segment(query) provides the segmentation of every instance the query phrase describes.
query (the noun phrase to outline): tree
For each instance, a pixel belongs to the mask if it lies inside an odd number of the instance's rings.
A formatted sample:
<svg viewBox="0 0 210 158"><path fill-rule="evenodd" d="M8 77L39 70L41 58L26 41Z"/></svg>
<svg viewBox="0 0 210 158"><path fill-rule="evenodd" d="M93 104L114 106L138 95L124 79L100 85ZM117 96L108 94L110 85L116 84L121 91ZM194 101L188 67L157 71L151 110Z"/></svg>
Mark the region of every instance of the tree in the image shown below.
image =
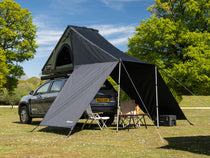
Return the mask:
<svg viewBox="0 0 210 158"><path fill-rule="evenodd" d="M0 47L0 92L4 89L2 88L3 86L6 82L6 73L7 75L9 71L7 67L6 61L6 57L2 49Z"/></svg>
<svg viewBox="0 0 210 158"><path fill-rule="evenodd" d="M4 104L17 105L22 97L29 94L30 91L33 90L37 89L37 88L44 82L39 79L40 78L35 77L31 77L33 78L30 78L26 80L19 80L18 83L17 87L16 87L12 93L9 93L7 89L4 89L3 93L0 97L0 103Z"/></svg>
<svg viewBox="0 0 210 158"><path fill-rule="evenodd" d="M37 28L33 23L31 13L28 9L22 9L20 5L15 2L11 0L0 1L0 35L1 33L0 40L0 77L0 91L2 88L6 88L10 91L16 87L18 82L18 78L24 74L23 68L18 64L26 60L32 59L38 47L35 40L37 36L36 37L36 32Z"/></svg>
<svg viewBox="0 0 210 158"><path fill-rule="evenodd" d="M131 98L125 93L123 89L120 89L120 98L121 102L123 100L131 100ZM118 84L109 76L107 79L111 84L117 93L118 89Z"/></svg>
<svg viewBox="0 0 210 158"><path fill-rule="evenodd" d="M20 80L19 83L24 82L31 83L33 85L34 89L38 88L39 86L45 82L45 81L38 79L40 78L34 77L32 77L23 81ZM31 90L32 90L32 89L31 88Z"/></svg>
<svg viewBox="0 0 210 158"><path fill-rule="evenodd" d="M209 95L210 93L210 22L209 12L210 8L210 0L156 0L154 5L151 6L147 9L152 12L153 16L141 22L140 26L136 27L135 37L129 38L128 49L127 53L154 64L158 64L163 70L161 73L169 87L171 87L174 94L179 96L182 94L188 94L181 87L181 86L172 79L168 79L168 75L163 71L168 72L196 94Z"/></svg>

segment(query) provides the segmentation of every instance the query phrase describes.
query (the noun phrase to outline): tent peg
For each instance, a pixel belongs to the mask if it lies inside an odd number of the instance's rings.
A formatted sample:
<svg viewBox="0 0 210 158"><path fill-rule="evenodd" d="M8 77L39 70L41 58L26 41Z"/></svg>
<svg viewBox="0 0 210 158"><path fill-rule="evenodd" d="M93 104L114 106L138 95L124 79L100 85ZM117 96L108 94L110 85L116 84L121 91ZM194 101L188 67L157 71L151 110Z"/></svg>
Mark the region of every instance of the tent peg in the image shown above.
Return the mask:
<svg viewBox="0 0 210 158"><path fill-rule="evenodd" d="M34 129L29 132L34 132L36 128L37 129L39 126L38 124Z"/></svg>

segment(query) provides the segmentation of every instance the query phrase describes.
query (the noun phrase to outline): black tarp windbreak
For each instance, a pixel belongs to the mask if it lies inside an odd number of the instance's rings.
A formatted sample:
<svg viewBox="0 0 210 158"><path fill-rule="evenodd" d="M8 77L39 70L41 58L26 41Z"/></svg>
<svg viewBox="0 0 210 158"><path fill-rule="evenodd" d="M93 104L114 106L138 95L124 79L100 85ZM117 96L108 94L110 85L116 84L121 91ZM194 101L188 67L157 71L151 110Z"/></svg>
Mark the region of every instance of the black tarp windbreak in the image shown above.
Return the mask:
<svg viewBox="0 0 210 158"><path fill-rule="evenodd" d="M156 110L156 106L155 77L155 65L139 60L120 51L101 36L96 30L84 28L82 27L68 26L67 31L68 37L65 36L66 41L71 41L69 44L72 48L74 69L72 74L59 94L44 118L40 125L62 127L67 127L72 129L100 88L109 75L117 82L119 74L118 68L119 62L123 63L124 67L121 72L121 88L133 99L139 104L141 109L146 112L146 108L154 121L157 115ZM177 116L177 119L186 119L186 118L182 111L158 72L157 73L158 94L159 110L159 115L167 114L168 115L172 114ZM140 99L129 78L127 73L128 73L141 97ZM146 107L142 106L141 98L143 101ZM66 40L67 37L70 40Z"/></svg>

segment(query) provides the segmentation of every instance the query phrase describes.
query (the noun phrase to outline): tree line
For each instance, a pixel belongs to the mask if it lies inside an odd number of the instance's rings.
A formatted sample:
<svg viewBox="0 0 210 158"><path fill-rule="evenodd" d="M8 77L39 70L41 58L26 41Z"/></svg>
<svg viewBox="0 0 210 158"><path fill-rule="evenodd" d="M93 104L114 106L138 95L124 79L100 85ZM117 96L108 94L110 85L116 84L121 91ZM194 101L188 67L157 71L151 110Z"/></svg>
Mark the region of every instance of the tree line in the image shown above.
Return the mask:
<svg viewBox="0 0 210 158"><path fill-rule="evenodd" d="M1 93L0 98L0 105L18 105L20 100L23 96L28 95L31 90L35 90L36 89L44 82L40 80L40 79L36 77L34 77L24 80L19 80L16 88L11 92L6 89Z"/></svg>

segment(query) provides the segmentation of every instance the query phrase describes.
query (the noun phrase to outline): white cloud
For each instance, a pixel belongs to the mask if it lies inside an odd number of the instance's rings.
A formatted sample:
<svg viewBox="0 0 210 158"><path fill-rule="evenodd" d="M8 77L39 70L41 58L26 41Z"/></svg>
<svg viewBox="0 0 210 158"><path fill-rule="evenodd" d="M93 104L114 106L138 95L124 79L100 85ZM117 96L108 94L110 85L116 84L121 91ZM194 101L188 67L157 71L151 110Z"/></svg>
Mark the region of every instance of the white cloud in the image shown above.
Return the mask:
<svg viewBox="0 0 210 158"><path fill-rule="evenodd" d="M64 31L56 30L41 30L43 31L38 31L38 34L37 32L38 36L37 42L40 46L42 43L42 45L46 44L44 45L48 44L46 45L54 44L59 40L63 32Z"/></svg>
<svg viewBox="0 0 210 158"><path fill-rule="evenodd" d="M62 35L64 30L60 30L56 29L55 30L51 29L44 28L46 29L40 28L41 31L38 30L37 35L38 35L37 39L37 43L39 46L38 50L37 48L37 54L36 52L35 58L46 57L48 57L56 45Z"/></svg>
<svg viewBox="0 0 210 158"><path fill-rule="evenodd" d="M35 58L49 57L49 56L53 50L54 48L54 46L42 46L37 49L37 54L36 52Z"/></svg>
<svg viewBox="0 0 210 158"><path fill-rule="evenodd" d="M106 0L102 0L102 1L107 7L118 10L122 10L123 6L123 4L115 1Z"/></svg>
<svg viewBox="0 0 210 158"><path fill-rule="evenodd" d="M47 17L42 15L40 16L41 15L34 17L33 22L37 27L39 29L40 28L44 28L45 27L45 23L42 21L46 21L44 20L48 18Z"/></svg>
<svg viewBox="0 0 210 158"><path fill-rule="evenodd" d="M120 37L122 38L111 39L108 41L114 45L119 45L123 44L128 43L128 37Z"/></svg>
<svg viewBox="0 0 210 158"><path fill-rule="evenodd" d="M36 54L35 58L46 57L48 57L51 53L54 48L62 35L64 31L64 29L57 29L59 28L51 29L54 27L50 27L44 24L45 23L40 23L39 26L40 26L37 33L38 34L37 41L39 47ZM128 42L128 37L134 36L133 35L133 33L135 29L135 25L117 25L108 24L104 25L92 25L87 27L98 29L100 34L106 38L109 42L116 46L125 46Z"/></svg>
<svg viewBox="0 0 210 158"><path fill-rule="evenodd" d="M56 29L54 30L50 29L52 30L43 29L45 30L39 31L37 32L38 36L37 39L37 43L39 46L38 50L37 48L37 54L36 52L35 58L46 57L48 57L56 45L61 36L62 36L63 30L61 31Z"/></svg>
<svg viewBox="0 0 210 158"><path fill-rule="evenodd" d="M98 29L99 29L99 31L102 35L107 36L115 34L129 34L134 32L135 27L131 25L126 26L112 25L92 25L91 27Z"/></svg>
<svg viewBox="0 0 210 158"><path fill-rule="evenodd" d="M106 25L92 25L89 27L93 28L98 29L100 34L104 36L109 42L116 46L116 45L120 46L118 45L126 45L128 41L128 37L134 36L133 35L134 30L135 32L135 25L116 25L108 24Z"/></svg>
<svg viewBox="0 0 210 158"><path fill-rule="evenodd" d="M41 16L36 16L36 18L34 20L34 24L38 27L37 34L37 43L39 46L38 50L37 48L37 54L36 52L35 58L48 57L54 48L58 41L62 35L64 30L60 28L56 28L53 23L54 22L48 23L50 22L46 23L45 21L50 19L49 17L44 15L39 15Z"/></svg>
<svg viewBox="0 0 210 158"><path fill-rule="evenodd" d="M53 24L53 20L49 17L45 15L38 15L40 16L36 16L36 17L34 20L34 24L38 27L37 34L37 43L39 46L38 50L37 48L37 54L36 52L35 58L48 57L52 51L62 35L64 30L60 28L55 27L55 24ZM47 21L48 23L45 22Z"/></svg>
<svg viewBox="0 0 210 158"><path fill-rule="evenodd" d="M107 7L117 10L122 10L124 8L125 4L125 3L132 2L145 1L147 0L101 0L101 2L105 4Z"/></svg>
<svg viewBox="0 0 210 158"><path fill-rule="evenodd" d="M50 43L54 44L57 40L58 41L61 36L63 32L64 31L59 28L56 28L53 23L53 19L50 19L50 17L45 15L38 15L40 16L36 16L36 18L34 20L34 24L38 27L37 34L38 35L37 40L37 44L40 45L45 45L43 44L49 45ZM48 23L45 22L47 21Z"/></svg>

